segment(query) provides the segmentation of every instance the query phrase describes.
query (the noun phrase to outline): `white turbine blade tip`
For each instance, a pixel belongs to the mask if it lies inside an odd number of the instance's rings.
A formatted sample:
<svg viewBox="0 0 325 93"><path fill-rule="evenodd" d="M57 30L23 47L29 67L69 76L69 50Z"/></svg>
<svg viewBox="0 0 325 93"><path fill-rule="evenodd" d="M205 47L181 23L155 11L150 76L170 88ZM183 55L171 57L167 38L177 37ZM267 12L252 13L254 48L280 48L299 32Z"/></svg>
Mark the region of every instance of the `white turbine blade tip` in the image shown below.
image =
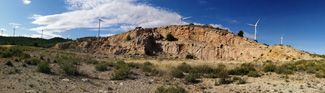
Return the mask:
<svg viewBox="0 0 325 93"><path fill-rule="evenodd" d="M182 19L185 19L192 18L190 17L192 16L184 18Z"/></svg>

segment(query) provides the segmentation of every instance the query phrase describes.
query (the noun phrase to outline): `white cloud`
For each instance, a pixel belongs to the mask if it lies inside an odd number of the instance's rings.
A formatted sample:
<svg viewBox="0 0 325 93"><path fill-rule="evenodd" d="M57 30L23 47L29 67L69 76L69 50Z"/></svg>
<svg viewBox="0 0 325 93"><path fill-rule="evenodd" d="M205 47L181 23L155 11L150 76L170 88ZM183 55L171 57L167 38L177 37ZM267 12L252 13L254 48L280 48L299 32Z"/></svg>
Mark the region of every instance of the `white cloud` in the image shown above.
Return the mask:
<svg viewBox="0 0 325 93"><path fill-rule="evenodd" d="M208 3L207 1L203 0L198 0L198 2L200 5L204 5Z"/></svg>
<svg viewBox="0 0 325 93"><path fill-rule="evenodd" d="M254 39L255 37L255 35L254 34L250 34L246 32L244 32L244 37L251 39Z"/></svg>
<svg viewBox="0 0 325 93"><path fill-rule="evenodd" d="M24 4L30 4L32 2L29 0L22 0Z"/></svg>
<svg viewBox="0 0 325 93"><path fill-rule="evenodd" d="M44 32L45 35L56 36L62 36L57 34L59 33L76 28L92 28L96 29L98 27L97 23L97 19L99 15L99 10L104 22L100 23L102 28L107 27L114 27L119 26L121 27L114 30L129 30L139 26L146 28L151 27L156 27L170 25L176 25L179 21L175 13L144 4L135 2L138 0L66 0L67 8L71 11L59 14L49 15L44 16L38 15L34 15L28 18L34 19L33 24L42 25L39 27L33 28L29 30L35 31L39 33L43 29L47 31L47 33Z"/></svg>
<svg viewBox="0 0 325 93"><path fill-rule="evenodd" d="M14 28L19 28L20 24L16 23L9 23L9 25L10 25Z"/></svg>
<svg viewBox="0 0 325 93"><path fill-rule="evenodd" d="M101 37L107 37L115 35L116 34L101 34Z"/></svg>
<svg viewBox="0 0 325 93"><path fill-rule="evenodd" d="M80 28L91 28L92 31L98 28L98 24L97 24L100 13L104 22L101 23L101 27L103 31L107 30L112 32L121 31L126 31L132 29L136 27L141 27L145 28L156 27L171 25L177 25L180 19L176 15L177 13L169 11L156 7L143 3L139 3L138 0L65 0L66 6L70 11L59 14L47 15L34 15L29 19L35 19L30 23L36 24L41 26L34 28L29 29L38 33L44 30L44 35L55 37L62 37L61 33L71 29ZM187 21L182 23L187 24ZM220 24L220 28L223 28Z"/></svg>
<svg viewBox="0 0 325 93"><path fill-rule="evenodd" d="M2 28L0 28L1 31L6 31L6 29Z"/></svg>

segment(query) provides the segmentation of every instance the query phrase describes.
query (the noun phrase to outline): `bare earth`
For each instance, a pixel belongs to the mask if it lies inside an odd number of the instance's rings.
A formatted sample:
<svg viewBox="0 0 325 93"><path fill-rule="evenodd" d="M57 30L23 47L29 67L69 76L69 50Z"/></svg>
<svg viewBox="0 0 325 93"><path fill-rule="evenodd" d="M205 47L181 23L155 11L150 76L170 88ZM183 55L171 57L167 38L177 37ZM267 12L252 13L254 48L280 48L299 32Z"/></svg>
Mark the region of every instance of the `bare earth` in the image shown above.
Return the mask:
<svg viewBox="0 0 325 93"><path fill-rule="evenodd" d="M46 74L35 71L36 66L32 65L27 65L27 67L23 67L23 61L17 62L12 61L15 67L11 67L4 64L10 59L0 58L0 91L3 93L23 93L21 92L34 93L40 92L43 93L53 93L57 92L62 93L83 93L81 92L97 93L151 93L155 92L157 87L162 86L175 86L175 85L183 87L188 93L200 93L204 92L219 93L240 93L244 92L255 93L264 93L268 92L275 93L323 93L325 88L325 78L316 78L314 74L310 74L302 72L295 73L294 75L289 75L289 82L286 82L284 78L280 78L283 76L275 73L264 73L264 75L256 78L244 76L238 76L247 79L247 83L245 84L237 85L234 81L234 83L215 86L215 81L218 79L204 78L200 78L198 84L186 84L184 80L176 78L172 78L165 73L161 73L156 76L146 76L138 69L132 69L133 75L134 79L120 80L109 80L113 72L113 68L109 66L109 71L100 72L95 70L94 65L83 63L79 66L79 71L85 76L68 76L61 74L58 68L58 64L51 61L50 65L52 69L53 74ZM196 60L185 60L173 59L165 60L150 58L135 58L115 57L112 55L108 55L84 53L76 53L80 56L84 56L87 55L95 58L100 61L104 61L124 59L127 62L131 62L140 63L148 61L154 63L160 70L164 71L176 66L182 62L186 62L192 66L207 64L213 67L220 63L224 63L229 69L237 66L241 64L241 62L220 62ZM40 49L37 51L27 51L33 56L39 57L41 53L46 54L45 58L53 59L56 54L64 51L52 49ZM16 73L15 68L20 70Z"/></svg>

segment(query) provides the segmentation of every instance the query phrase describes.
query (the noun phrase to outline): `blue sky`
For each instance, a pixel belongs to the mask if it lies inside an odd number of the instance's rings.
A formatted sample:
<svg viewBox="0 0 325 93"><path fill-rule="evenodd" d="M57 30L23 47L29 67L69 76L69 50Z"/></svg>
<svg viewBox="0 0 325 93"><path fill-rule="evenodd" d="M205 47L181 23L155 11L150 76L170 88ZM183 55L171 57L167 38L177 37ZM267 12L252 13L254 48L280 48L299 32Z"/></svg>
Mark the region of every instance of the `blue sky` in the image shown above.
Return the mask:
<svg viewBox="0 0 325 93"><path fill-rule="evenodd" d="M191 18L184 20L183 24L191 23L202 24L208 24L226 29L236 33L240 30L246 32L244 36L253 39L254 33L254 27L247 25L248 23L253 24L260 18L261 18L257 28L258 33L257 38L260 43L265 43L271 45L280 43L280 37L284 34L284 44L293 46L298 49L307 51L312 53L325 54L325 39L323 35L325 34L325 0L2 0L0 4L0 28L4 30L4 35L9 36L13 36L13 28L16 28L16 36L41 37L41 30L44 30L44 38L61 37L74 39L87 36L96 36L98 27L97 20L100 14L103 18L101 36L108 36L124 32L139 26L144 27L156 27L170 25L175 25L179 24L179 19L176 14L186 17L191 16Z"/></svg>

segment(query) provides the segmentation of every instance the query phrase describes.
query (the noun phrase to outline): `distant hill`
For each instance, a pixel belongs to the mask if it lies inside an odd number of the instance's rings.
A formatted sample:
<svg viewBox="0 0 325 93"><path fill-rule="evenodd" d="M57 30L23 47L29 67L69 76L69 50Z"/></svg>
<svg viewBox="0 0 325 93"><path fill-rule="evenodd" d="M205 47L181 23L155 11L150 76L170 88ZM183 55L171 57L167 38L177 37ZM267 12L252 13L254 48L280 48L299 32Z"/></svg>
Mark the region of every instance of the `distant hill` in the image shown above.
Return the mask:
<svg viewBox="0 0 325 93"><path fill-rule="evenodd" d="M92 51L104 53L117 55L140 56L156 56L162 58L192 58L204 60L229 61L241 61L245 62L260 61L279 61L306 60L310 60L315 58L308 53L303 51L298 50L292 47L283 45L278 45L270 46L262 44L244 37L241 37L223 29L217 28L207 25L184 25L180 26L168 26L153 28L138 28L123 33L108 37L96 38L84 38L71 41L63 43L58 43L54 48L67 49L74 49L81 50L86 52L90 52Z"/></svg>
<svg viewBox="0 0 325 93"><path fill-rule="evenodd" d="M57 43L65 42L70 41L72 40L70 39L66 39L58 37L56 37L49 39L36 38L26 37L6 37L0 36L0 45L14 45L31 46L40 47L44 47L49 48L47 47L52 47Z"/></svg>

